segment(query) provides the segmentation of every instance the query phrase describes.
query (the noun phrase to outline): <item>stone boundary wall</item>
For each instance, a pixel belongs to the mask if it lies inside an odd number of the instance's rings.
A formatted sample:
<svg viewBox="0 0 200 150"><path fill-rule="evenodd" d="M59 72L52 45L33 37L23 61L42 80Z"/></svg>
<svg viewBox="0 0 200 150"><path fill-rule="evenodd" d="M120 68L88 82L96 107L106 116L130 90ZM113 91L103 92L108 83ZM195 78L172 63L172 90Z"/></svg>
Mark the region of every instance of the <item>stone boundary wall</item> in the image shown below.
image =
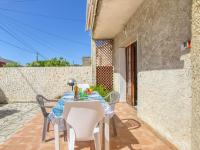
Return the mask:
<svg viewBox="0 0 200 150"><path fill-rule="evenodd" d="M77 80L79 84L80 83L85 83L92 84L92 71L91 67L21 67L19 68L0 68L0 103L24 102L29 102L36 101L35 97L36 97L37 94L41 94L50 99L54 98L57 96L61 95L66 91L72 90L71 89L68 85L67 87L67 82L69 78L73 78Z"/></svg>

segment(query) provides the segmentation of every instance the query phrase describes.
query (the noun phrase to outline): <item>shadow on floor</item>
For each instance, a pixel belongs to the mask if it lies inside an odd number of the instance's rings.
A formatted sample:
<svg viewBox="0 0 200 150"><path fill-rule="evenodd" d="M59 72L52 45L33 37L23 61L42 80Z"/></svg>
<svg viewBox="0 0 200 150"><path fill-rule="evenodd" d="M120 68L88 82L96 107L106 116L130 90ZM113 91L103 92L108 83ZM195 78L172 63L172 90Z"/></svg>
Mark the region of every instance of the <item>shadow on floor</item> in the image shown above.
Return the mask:
<svg viewBox="0 0 200 150"><path fill-rule="evenodd" d="M135 150L134 145L139 144L139 143L137 139L131 132L133 130L140 128L141 126L140 122L134 119L128 119L130 118L124 119L120 119L116 114L115 118L116 122L117 132L118 135L115 137L112 136L112 125L110 130L111 138L111 144L110 142L111 149L116 150L120 150L124 148L128 148L130 150Z"/></svg>
<svg viewBox="0 0 200 150"><path fill-rule="evenodd" d="M110 124L110 146L112 150L121 150L125 148L129 149L130 150L136 150L134 147L134 145L140 144L139 143L136 137L130 132L137 129L141 127L141 123L134 119L130 118L120 119L116 114L115 118L117 130L117 134L118 134L115 138L113 135L112 124ZM95 150L94 142L92 141L90 142L76 142L76 148L74 149L78 150L85 149L89 148L91 150ZM54 138L50 138L46 140L46 142L50 142L50 141L54 140ZM63 134L59 137L62 138L59 140L63 140ZM137 150L139 150L138 148ZM51 131L52 133L52 130ZM66 143L67 145L67 142Z"/></svg>
<svg viewBox="0 0 200 150"><path fill-rule="evenodd" d="M10 109L6 110L0 110L0 119L4 118L5 117L9 116L16 113L21 112L19 110L13 109L8 110Z"/></svg>
<svg viewBox="0 0 200 150"><path fill-rule="evenodd" d="M129 130L137 129L141 127L141 123L134 119L121 119L121 120L123 123L128 129Z"/></svg>
<svg viewBox="0 0 200 150"><path fill-rule="evenodd" d="M5 94L3 90L0 88L0 107L3 106L1 104L7 104L8 103L8 99Z"/></svg>

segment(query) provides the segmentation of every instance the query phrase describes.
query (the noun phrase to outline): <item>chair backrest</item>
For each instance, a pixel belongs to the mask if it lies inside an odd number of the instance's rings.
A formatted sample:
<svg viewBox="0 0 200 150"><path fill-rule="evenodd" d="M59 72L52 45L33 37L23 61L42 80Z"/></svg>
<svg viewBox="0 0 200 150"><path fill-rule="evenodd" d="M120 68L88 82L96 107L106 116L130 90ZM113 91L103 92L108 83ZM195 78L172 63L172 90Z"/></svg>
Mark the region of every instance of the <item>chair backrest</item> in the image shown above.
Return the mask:
<svg viewBox="0 0 200 150"><path fill-rule="evenodd" d="M115 108L115 104L119 102L120 96L119 92L113 91L108 94L109 99L109 103L111 107L112 110L116 109Z"/></svg>
<svg viewBox="0 0 200 150"><path fill-rule="evenodd" d="M87 89L88 88L90 88L89 84L77 84L78 88L81 88L83 91Z"/></svg>
<svg viewBox="0 0 200 150"><path fill-rule="evenodd" d="M73 102L69 102L65 104L64 109L63 117L65 118L67 124L71 127L72 127L75 133L77 142L78 141L85 141L92 140L93 138L93 133L95 128L98 124L99 122L103 120L104 114L104 110L102 106L99 101L75 101Z"/></svg>
<svg viewBox="0 0 200 150"><path fill-rule="evenodd" d="M118 92L114 91L113 91L108 94L109 96L109 103L112 104L119 102L120 96L120 94Z"/></svg>
<svg viewBox="0 0 200 150"><path fill-rule="evenodd" d="M45 118L48 114L45 107L45 102L49 101L45 98L45 97L41 95L37 95L36 98L37 101L41 109L43 115Z"/></svg>

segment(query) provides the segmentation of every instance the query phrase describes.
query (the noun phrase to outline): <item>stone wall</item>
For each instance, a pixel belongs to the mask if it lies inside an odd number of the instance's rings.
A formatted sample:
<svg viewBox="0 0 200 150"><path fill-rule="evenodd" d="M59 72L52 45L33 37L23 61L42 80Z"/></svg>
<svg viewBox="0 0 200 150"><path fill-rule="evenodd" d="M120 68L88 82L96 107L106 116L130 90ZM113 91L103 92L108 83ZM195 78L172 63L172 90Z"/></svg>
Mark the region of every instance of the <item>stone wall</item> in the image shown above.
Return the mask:
<svg viewBox="0 0 200 150"><path fill-rule="evenodd" d="M92 82L92 78L91 67L48 67L44 68L38 67L40 68L30 67L31 68L25 67L21 67L23 68L0 68L0 101L1 103L6 102L14 102L21 101L19 102L35 101L35 98L37 94L41 94L48 98L54 98L57 96L61 95L66 91L71 90L71 89L68 85L67 87L67 82L69 78L73 78L77 80L79 84L80 83L86 83L91 84Z"/></svg>
<svg viewBox="0 0 200 150"><path fill-rule="evenodd" d="M137 108L139 117L152 127L164 137L181 150L191 150L191 77L191 67L190 50L181 51L180 46L181 42L191 39L191 14L192 0L145 0L143 3L133 15L120 33L114 38L114 54L115 82L121 79L117 79L120 75L125 78L121 71L123 68L119 61L120 54L118 49L124 51L123 47L126 47L137 40L138 43L138 62L138 104ZM116 90L120 86L115 84ZM119 81L118 84L122 84Z"/></svg>
<svg viewBox="0 0 200 150"><path fill-rule="evenodd" d="M192 150L199 150L200 148L200 0L193 0L192 17L192 48L191 52L192 68L192 72L193 76L192 81L192 122Z"/></svg>

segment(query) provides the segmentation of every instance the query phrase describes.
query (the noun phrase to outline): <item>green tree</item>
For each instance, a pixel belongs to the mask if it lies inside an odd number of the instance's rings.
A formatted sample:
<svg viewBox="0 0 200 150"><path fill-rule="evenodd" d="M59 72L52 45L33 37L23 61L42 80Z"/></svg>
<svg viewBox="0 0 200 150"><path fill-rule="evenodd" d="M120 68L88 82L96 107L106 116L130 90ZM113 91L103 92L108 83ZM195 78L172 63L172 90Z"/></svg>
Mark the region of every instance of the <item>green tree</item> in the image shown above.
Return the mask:
<svg viewBox="0 0 200 150"><path fill-rule="evenodd" d="M2 67L21 67L21 65L15 62L11 62L13 63L8 63Z"/></svg>
<svg viewBox="0 0 200 150"><path fill-rule="evenodd" d="M35 61L31 63L28 63L27 66L30 67L57 67L66 66L70 66L70 63L63 58L61 57L59 58L53 58L48 60L40 61Z"/></svg>

